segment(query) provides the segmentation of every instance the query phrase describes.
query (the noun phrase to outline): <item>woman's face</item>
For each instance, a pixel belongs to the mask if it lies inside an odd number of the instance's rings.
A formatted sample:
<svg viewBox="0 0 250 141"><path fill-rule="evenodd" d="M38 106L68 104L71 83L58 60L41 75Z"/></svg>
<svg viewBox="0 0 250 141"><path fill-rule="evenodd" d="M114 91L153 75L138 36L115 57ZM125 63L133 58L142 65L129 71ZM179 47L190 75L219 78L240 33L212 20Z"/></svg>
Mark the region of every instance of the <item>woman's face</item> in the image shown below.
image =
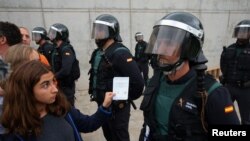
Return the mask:
<svg viewBox="0 0 250 141"><path fill-rule="evenodd" d="M158 48L157 53L159 54L158 57L158 62L161 64L173 64L177 62L179 60L180 56L180 45L176 43L172 42L168 42L167 40L158 40L157 45L158 43Z"/></svg>
<svg viewBox="0 0 250 141"><path fill-rule="evenodd" d="M52 72L48 72L48 73L42 75L39 82L35 85L33 89L34 95L38 103L38 104L43 105L51 104L54 103L58 92L56 79L55 78Z"/></svg>

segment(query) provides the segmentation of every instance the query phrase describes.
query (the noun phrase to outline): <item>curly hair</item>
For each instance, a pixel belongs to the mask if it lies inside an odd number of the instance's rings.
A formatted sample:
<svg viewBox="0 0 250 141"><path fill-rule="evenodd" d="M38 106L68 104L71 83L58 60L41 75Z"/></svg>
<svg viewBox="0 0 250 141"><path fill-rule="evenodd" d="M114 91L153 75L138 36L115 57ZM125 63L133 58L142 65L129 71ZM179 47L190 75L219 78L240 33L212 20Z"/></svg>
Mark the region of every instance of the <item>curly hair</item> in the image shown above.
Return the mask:
<svg viewBox="0 0 250 141"><path fill-rule="evenodd" d="M0 21L0 36L5 36L7 41L7 44L10 46L17 44L22 42L22 36L18 27L14 24L13 23Z"/></svg>

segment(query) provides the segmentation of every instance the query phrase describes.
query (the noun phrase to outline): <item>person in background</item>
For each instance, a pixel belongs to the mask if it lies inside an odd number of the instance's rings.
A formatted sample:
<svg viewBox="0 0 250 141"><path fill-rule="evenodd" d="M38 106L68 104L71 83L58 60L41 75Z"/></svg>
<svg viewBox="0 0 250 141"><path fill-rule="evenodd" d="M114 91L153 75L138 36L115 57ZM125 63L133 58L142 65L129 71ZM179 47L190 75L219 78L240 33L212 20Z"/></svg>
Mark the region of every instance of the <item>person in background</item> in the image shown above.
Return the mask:
<svg viewBox="0 0 250 141"><path fill-rule="evenodd" d="M31 41L29 31L26 27L19 27L22 37L22 43L30 46ZM44 61L42 62L44 63L48 65L49 65L49 61L47 59L44 55L39 53L40 57L40 60Z"/></svg>
<svg viewBox="0 0 250 141"><path fill-rule="evenodd" d="M0 55L2 59L4 59L5 54L8 48L11 46L22 42L22 36L19 29L15 24L8 22L0 21Z"/></svg>
<svg viewBox="0 0 250 141"><path fill-rule="evenodd" d="M55 74L56 79L58 80L60 89L62 89L62 90L66 96L69 102L74 106L75 102L75 82L73 69L76 65L75 63L78 61L73 47L70 43L69 40L69 32L68 28L64 25L60 23L56 23L52 25L51 26L48 34L50 39L53 43L55 46L55 48L52 54L52 68Z"/></svg>
<svg viewBox="0 0 250 141"><path fill-rule="evenodd" d="M210 75L205 74L207 60L202 52L202 48L204 40L204 32L202 24L198 18L191 14L186 12L173 12L160 19L154 26L146 51L146 53L157 55L157 61L159 69L154 74L144 92L144 96L140 107L143 112L144 122L139 139L139 141L195 141L204 141L208 140L208 127L212 125L238 125L240 124L232 101L228 90L219 83Z"/></svg>
<svg viewBox="0 0 250 141"><path fill-rule="evenodd" d="M0 114L1 116L2 106L3 103L2 103L4 96L4 91L2 88L5 82L6 77L9 72L9 66L4 61L5 55L9 47L18 43L21 43L22 41L22 37L19 28L14 24L9 22L1 21L0 22L0 52L1 72L0 87ZM4 132L4 128L3 128L0 123L0 134L2 134Z"/></svg>
<svg viewBox="0 0 250 141"><path fill-rule="evenodd" d="M41 141L82 141L81 135L78 133L81 132L86 133L95 131L106 121L111 114L109 107L111 104L114 93L110 92L106 92L104 101L94 114L90 116L82 114L81 112L70 105L65 97L58 89L55 77L50 67L36 60L24 62L15 69L14 69L7 80L5 90L6 94L4 99L3 110L1 121L2 125L6 128L6 133L0 136L0 140L7 141L32 141L36 140Z"/></svg>
<svg viewBox="0 0 250 141"><path fill-rule="evenodd" d="M22 37L22 42L23 44L30 45L31 42L29 30L25 27L19 27Z"/></svg>
<svg viewBox="0 0 250 141"><path fill-rule="evenodd" d="M51 58L54 47L48 40L50 39L47 36L47 31L42 27L36 27L32 30L31 34L32 32L32 40L36 42L37 45L39 45L38 49L37 49L39 53L44 55L51 65Z"/></svg>
<svg viewBox="0 0 250 141"><path fill-rule="evenodd" d="M93 23L92 37L95 41L97 47L92 54L90 60L91 68L89 72L90 76L89 80L89 93L92 101L96 101L99 106L102 103L104 99L105 92L112 91L114 77L129 77L129 85L128 100L117 100L112 103L112 108L113 114L109 121L102 126L103 132L105 137L107 141L129 141L130 139L128 130L130 114L130 106L133 101L141 96L144 85L142 76L136 63L133 59L133 57L128 48L121 44L122 40L120 36L120 29L118 20L114 16L107 14L102 14L97 17Z"/></svg>
<svg viewBox="0 0 250 141"><path fill-rule="evenodd" d="M241 123L249 125L250 123L250 108L249 110L250 104L250 64L249 66L250 58L250 41L249 43L250 35L250 19L246 19L241 21L235 26L233 34L233 38L236 38L236 42L230 45L226 48L224 46L223 51L221 55L220 64L222 75L221 83L228 89L231 95L232 100L234 101L236 100L238 105L241 118Z"/></svg>
<svg viewBox="0 0 250 141"><path fill-rule="evenodd" d="M146 86L148 79L149 66L149 62L150 56L144 53L147 47L147 43L143 40L143 34L141 32L137 32L135 35L135 39L137 43L135 47L135 53L134 57L135 61L136 61L141 73L143 74L144 82L145 86Z"/></svg>
<svg viewBox="0 0 250 141"><path fill-rule="evenodd" d="M36 49L33 48L27 45L20 43L22 44L18 44L14 45L10 48L8 50L5 57L5 62L9 64L10 64L10 66L11 70L15 69L17 66L23 62L31 60L38 60L42 62L47 65L48 65L48 61L47 63L42 60L41 59L39 54Z"/></svg>

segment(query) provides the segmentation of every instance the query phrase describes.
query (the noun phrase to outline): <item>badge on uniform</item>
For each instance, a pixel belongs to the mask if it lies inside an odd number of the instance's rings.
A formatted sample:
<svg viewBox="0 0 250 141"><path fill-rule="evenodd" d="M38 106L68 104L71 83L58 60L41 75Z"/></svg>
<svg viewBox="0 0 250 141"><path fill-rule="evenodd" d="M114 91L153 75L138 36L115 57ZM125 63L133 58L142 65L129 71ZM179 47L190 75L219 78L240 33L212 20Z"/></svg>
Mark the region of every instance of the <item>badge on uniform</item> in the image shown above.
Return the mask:
<svg viewBox="0 0 250 141"><path fill-rule="evenodd" d="M65 55L69 56L71 54L68 52L66 52Z"/></svg>
<svg viewBox="0 0 250 141"><path fill-rule="evenodd" d="M133 59L132 58L128 58L127 61L127 62L131 62Z"/></svg>

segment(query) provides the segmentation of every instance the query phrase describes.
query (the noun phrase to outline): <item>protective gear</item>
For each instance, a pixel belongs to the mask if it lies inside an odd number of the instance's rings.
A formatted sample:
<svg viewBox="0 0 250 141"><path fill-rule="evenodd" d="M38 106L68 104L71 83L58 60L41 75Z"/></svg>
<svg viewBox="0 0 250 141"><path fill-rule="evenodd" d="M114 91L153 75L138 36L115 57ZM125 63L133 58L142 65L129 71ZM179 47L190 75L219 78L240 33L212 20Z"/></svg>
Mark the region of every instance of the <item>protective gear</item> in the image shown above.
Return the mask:
<svg viewBox="0 0 250 141"><path fill-rule="evenodd" d="M50 27L50 29L48 35L51 41L54 42L58 40L62 40L66 42L69 42L69 33L68 29L65 25L58 23L54 24Z"/></svg>
<svg viewBox="0 0 250 141"><path fill-rule="evenodd" d="M182 64L184 60L190 60L196 57L203 46L204 36L203 26L202 25L198 18L188 13L182 12L173 12L175 13L168 14L155 24L149 41L149 45L145 52L147 53L161 55L169 57L177 57L178 59L173 62L163 62L158 59L158 63L160 68L166 71L170 72L175 70Z"/></svg>
<svg viewBox="0 0 250 141"><path fill-rule="evenodd" d="M234 43L227 48L223 48L223 53L222 51L220 63L221 69L224 79L225 83L233 85L237 87L245 87L245 85L243 85L249 81L250 81L250 67L248 63L250 60L250 44L248 44L244 46L239 49L238 44Z"/></svg>
<svg viewBox="0 0 250 141"><path fill-rule="evenodd" d="M250 35L250 20L243 20L237 24L234 29L233 36L234 38L241 39L248 39L249 41Z"/></svg>
<svg viewBox="0 0 250 141"><path fill-rule="evenodd" d="M102 39L113 39L118 42L122 42L122 40L119 34L120 30L119 27L119 23L117 19L114 16L106 14L104 14L97 17L93 24L92 37L92 38L96 40L99 40L106 41ZM96 44L99 46L102 45L100 44ZM103 43L102 43L103 45L107 42Z"/></svg>
<svg viewBox="0 0 250 141"><path fill-rule="evenodd" d="M198 110L201 106L199 102L200 101L193 97L193 95L196 91L197 87L197 83L196 78L192 79L187 85L172 105L169 115L168 128L168 135L162 135L157 132L156 128L158 128L155 119L154 109L156 96L158 95L160 85L160 81L159 81L162 77L161 71L157 71L150 81L149 83L150 89L145 89L144 94L144 98L142 101L140 108L144 113L144 119L145 125L148 125L150 129L150 132L148 136L149 141L178 140L176 139L185 140L186 137L192 140L205 140L207 137L201 125L200 117L198 114ZM212 94L216 88L221 87L219 83L210 76L208 74L205 78L205 88L208 92L208 94ZM142 129L139 141L142 141L145 133Z"/></svg>
<svg viewBox="0 0 250 141"><path fill-rule="evenodd" d="M197 69L202 70L206 70L207 68L208 67L204 64L208 62L208 61L204 54L203 55L203 51L201 50L198 55L194 58L191 59L189 63L191 67L195 67Z"/></svg>
<svg viewBox="0 0 250 141"><path fill-rule="evenodd" d="M108 39L96 39L95 42L98 48L102 48L106 43Z"/></svg>
<svg viewBox="0 0 250 141"><path fill-rule="evenodd" d="M135 35L135 39L138 43L138 41L142 41L143 39L143 34L141 32L137 32Z"/></svg>
<svg viewBox="0 0 250 141"><path fill-rule="evenodd" d="M38 45L41 40L42 39L49 40L49 38L47 36L47 31L42 27L36 27L32 30L31 34L32 32L32 40L36 42Z"/></svg>

